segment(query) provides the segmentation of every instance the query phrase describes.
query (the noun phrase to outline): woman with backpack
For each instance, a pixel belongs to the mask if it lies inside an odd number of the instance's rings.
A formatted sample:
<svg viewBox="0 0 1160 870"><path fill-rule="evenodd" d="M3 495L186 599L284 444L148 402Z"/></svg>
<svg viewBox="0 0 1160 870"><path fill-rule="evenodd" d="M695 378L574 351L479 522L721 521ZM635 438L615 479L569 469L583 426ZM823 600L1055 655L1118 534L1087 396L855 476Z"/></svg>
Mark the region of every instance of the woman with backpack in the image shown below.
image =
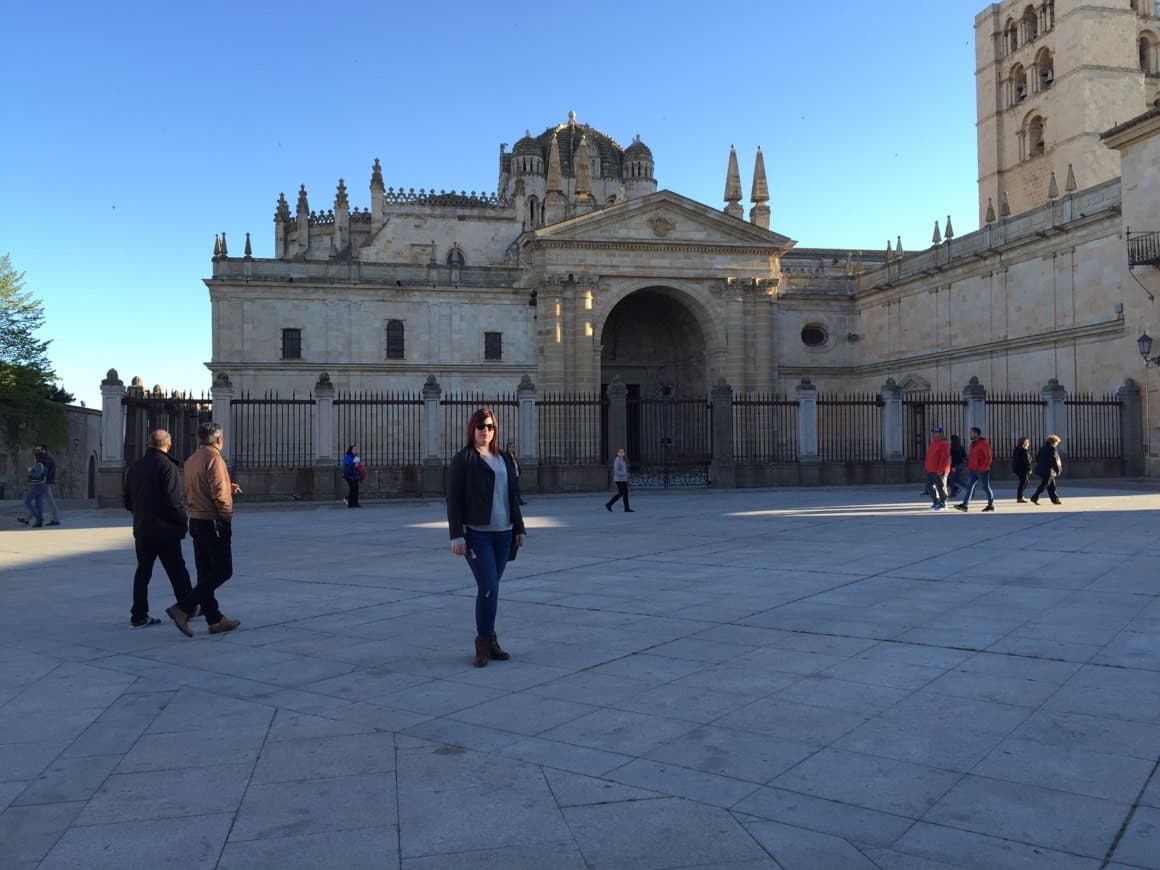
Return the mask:
<svg viewBox="0 0 1160 870"><path fill-rule="evenodd" d="M342 475L348 486L348 494L346 501L348 508L359 508L359 485L365 473L359 454L359 447L353 444L348 447L343 459Z"/></svg>

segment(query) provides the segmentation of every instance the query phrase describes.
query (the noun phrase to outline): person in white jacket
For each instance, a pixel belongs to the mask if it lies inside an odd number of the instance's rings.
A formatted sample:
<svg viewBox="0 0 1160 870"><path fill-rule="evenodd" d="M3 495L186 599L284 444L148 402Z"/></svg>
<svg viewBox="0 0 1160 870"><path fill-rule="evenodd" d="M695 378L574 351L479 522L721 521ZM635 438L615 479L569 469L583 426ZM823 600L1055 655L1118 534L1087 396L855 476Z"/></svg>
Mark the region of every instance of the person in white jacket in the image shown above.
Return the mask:
<svg viewBox="0 0 1160 870"><path fill-rule="evenodd" d="M611 513L612 505L622 498L625 512L633 512L629 505L628 482L628 468L624 448L619 448L613 464L613 479L617 488L617 495L604 504L606 508Z"/></svg>

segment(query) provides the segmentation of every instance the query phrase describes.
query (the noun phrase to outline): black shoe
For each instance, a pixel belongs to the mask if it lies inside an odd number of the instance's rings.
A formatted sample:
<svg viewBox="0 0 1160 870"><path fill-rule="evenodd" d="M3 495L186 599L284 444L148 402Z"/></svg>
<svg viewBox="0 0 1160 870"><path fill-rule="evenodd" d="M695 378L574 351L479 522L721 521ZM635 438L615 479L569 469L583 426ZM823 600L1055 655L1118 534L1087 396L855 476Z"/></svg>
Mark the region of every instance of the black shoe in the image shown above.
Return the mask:
<svg viewBox="0 0 1160 870"><path fill-rule="evenodd" d="M962 512L968 512L968 508L967 505L961 503L954 505L954 508Z"/></svg>
<svg viewBox="0 0 1160 870"><path fill-rule="evenodd" d="M1037 505L1038 507L1039 502L1037 497L1034 497L1030 499L1030 503Z"/></svg>
<svg viewBox="0 0 1160 870"><path fill-rule="evenodd" d="M1057 505L1062 504L1061 500L1057 498L1055 498L1051 499L1052 503Z"/></svg>
<svg viewBox="0 0 1160 870"><path fill-rule="evenodd" d="M607 503L604 505L606 509L611 513L612 509L611 503ZM24 521L21 517L21 521L23 522Z"/></svg>
<svg viewBox="0 0 1160 870"><path fill-rule="evenodd" d="M57 520L53 520L46 525L50 526L58 526L62 524Z"/></svg>
<svg viewBox="0 0 1160 870"><path fill-rule="evenodd" d="M162 621L158 618L154 618L147 616L142 618L135 617L131 618L131 627L136 628L159 625Z"/></svg>
<svg viewBox="0 0 1160 870"><path fill-rule="evenodd" d="M39 528L43 526L43 521L40 519L38 519L31 525L35 528Z"/></svg>
<svg viewBox="0 0 1160 870"><path fill-rule="evenodd" d="M18 516L16 519L18 522L24 525L29 525L29 518L22 516Z"/></svg>
<svg viewBox="0 0 1160 870"><path fill-rule="evenodd" d="M995 508L993 504L989 504L981 510L983 512L994 512Z"/></svg>

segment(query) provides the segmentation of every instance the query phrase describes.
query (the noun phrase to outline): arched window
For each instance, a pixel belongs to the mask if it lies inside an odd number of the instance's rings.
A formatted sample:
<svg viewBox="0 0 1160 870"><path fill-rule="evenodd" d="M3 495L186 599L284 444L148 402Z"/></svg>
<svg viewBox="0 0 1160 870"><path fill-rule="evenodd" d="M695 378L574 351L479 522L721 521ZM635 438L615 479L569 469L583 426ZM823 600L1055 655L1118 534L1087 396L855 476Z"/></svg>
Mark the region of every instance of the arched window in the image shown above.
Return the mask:
<svg viewBox="0 0 1160 870"><path fill-rule="evenodd" d="M386 326L386 359L396 359L400 360L405 358L405 327L403 322L398 320L389 320Z"/></svg>
<svg viewBox="0 0 1160 870"><path fill-rule="evenodd" d="M1018 29L1016 24L1013 20L1009 20L1004 31L1004 39L1006 50L1008 54L1014 53L1017 49L1019 44L1018 39Z"/></svg>
<svg viewBox="0 0 1160 870"><path fill-rule="evenodd" d="M465 258L462 250L457 244L448 251L446 258L446 264L450 267L461 267L465 265Z"/></svg>
<svg viewBox="0 0 1160 870"><path fill-rule="evenodd" d="M1051 87L1054 80L1053 59L1051 53L1048 49L1044 48L1038 54L1036 58L1036 68L1038 76L1038 85L1040 90L1045 90Z"/></svg>
<svg viewBox="0 0 1160 870"><path fill-rule="evenodd" d="M1029 42L1038 37L1038 16L1033 6L1027 6L1023 15L1024 42Z"/></svg>
<svg viewBox="0 0 1160 870"><path fill-rule="evenodd" d="M542 214L538 198L534 196L529 196L527 200L527 227L532 228L540 225L542 220Z"/></svg>
<svg viewBox="0 0 1160 870"><path fill-rule="evenodd" d="M1045 121L1040 115L1034 115L1030 119L1027 125L1027 141L1028 157L1031 158L1044 154L1046 149L1045 140Z"/></svg>
<svg viewBox="0 0 1160 870"><path fill-rule="evenodd" d="M1017 64L1012 68L1011 77L1012 99L1012 104L1016 104L1022 102L1028 95L1027 76L1024 68L1021 64Z"/></svg>
<svg viewBox="0 0 1160 870"><path fill-rule="evenodd" d="M1140 34L1138 42L1138 57L1140 70L1149 75L1156 75L1160 70L1157 47L1160 40L1148 30Z"/></svg>

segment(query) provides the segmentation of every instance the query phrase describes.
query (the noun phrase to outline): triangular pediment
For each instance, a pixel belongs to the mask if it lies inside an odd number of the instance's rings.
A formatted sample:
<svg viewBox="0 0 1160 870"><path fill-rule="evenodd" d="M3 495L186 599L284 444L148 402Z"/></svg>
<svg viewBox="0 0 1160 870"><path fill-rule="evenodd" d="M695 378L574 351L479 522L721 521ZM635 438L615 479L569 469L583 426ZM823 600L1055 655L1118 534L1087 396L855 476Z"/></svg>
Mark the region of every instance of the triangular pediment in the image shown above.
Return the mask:
<svg viewBox="0 0 1160 870"><path fill-rule="evenodd" d="M784 253L796 243L787 237L725 214L708 206L667 190L663 190L646 196L610 206L525 233L521 240L526 245L540 242L588 244L638 244L642 243L765 248L772 254Z"/></svg>

